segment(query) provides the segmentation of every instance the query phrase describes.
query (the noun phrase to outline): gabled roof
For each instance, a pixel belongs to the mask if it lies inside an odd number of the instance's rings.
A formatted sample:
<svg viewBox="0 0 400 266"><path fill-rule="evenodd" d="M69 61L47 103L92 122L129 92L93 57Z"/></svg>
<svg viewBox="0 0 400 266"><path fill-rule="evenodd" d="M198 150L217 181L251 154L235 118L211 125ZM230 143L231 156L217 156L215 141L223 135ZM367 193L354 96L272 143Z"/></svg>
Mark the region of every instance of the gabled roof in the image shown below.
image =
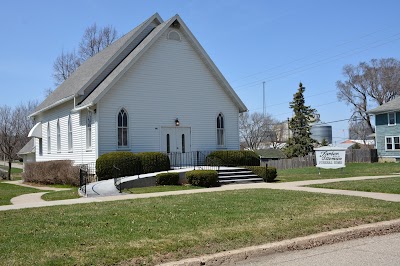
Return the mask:
<svg viewBox="0 0 400 266"><path fill-rule="evenodd" d="M400 111L400 96L397 96L396 98L378 107L371 110L367 111L367 113L372 114L377 114L391 112L396 111Z"/></svg>
<svg viewBox="0 0 400 266"><path fill-rule="evenodd" d="M248 111L246 107L207 54L179 16L178 14L163 23L160 16L157 13L151 17L140 25L105 49L89 59L83 64L39 106L31 116L35 115L45 110L61 104L65 100L69 100L75 96L84 94L85 89L93 87L87 94L86 92L83 100L75 107L78 109L96 104L119 79L151 46L173 23L178 22L183 32L189 41L199 53L201 58L224 89L238 107L240 112ZM149 24L156 20L158 25L141 40L137 44L120 62L113 62L126 46L134 42L136 37L142 33ZM116 65L98 84L94 83L97 77L110 64Z"/></svg>
<svg viewBox="0 0 400 266"><path fill-rule="evenodd" d="M35 153L35 151L34 138L31 138L27 144L16 154L21 155L27 154L34 153Z"/></svg>
<svg viewBox="0 0 400 266"><path fill-rule="evenodd" d="M116 58L150 23L155 22L159 24L162 23L162 19L157 12L141 24L104 49L87 60L80 66L76 70L73 74L58 87L36 108L31 116L62 103L66 100L71 100L75 95L82 94L83 90L89 86L91 82L93 82Z"/></svg>

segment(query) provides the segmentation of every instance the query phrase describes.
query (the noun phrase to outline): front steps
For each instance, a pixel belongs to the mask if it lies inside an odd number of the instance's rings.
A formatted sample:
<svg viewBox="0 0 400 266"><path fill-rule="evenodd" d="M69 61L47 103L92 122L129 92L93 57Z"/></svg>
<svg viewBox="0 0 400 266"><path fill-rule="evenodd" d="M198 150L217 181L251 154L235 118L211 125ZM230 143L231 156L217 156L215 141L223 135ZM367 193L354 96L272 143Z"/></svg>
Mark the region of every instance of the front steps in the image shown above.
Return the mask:
<svg viewBox="0 0 400 266"><path fill-rule="evenodd" d="M247 169L243 168L228 168L224 169L220 169L218 173L219 181L221 185L236 183L248 183L259 182L263 182L263 179L254 174L253 172Z"/></svg>

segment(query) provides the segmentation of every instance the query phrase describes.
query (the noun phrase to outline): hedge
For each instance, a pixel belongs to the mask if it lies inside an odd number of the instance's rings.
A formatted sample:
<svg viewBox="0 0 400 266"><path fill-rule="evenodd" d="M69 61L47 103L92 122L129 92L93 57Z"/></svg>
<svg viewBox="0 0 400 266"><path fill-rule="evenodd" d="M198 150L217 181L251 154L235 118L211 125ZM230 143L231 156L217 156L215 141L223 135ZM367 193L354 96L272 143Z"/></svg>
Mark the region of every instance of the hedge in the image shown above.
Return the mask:
<svg viewBox="0 0 400 266"><path fill-rule="evenodd" d="M161 173L156 175L156 185L178 185L179 183L179 173Z"/></svg>
<svg viewBox="0 0 400 266"><path fill-rule="evenodd" d="M233 166L260 166L260 161L259 157L255 152L251 151L214 151L209 154L206 159L207 165Z"/></svg>
<svg viewBox="0 0 400 266"><path fill-rule="evenodd" d="M165 171L170 169L170 162L168 156L160 152L144 152L135 154L131 152L124 152L112 152L102 155L97 159L96 164L96 173L99 180L103 180L107 179L114 178L114 165L121 170L118 175L122 177L125 176L131 176L139 174L151 173L156 172Z"/></svg>
<svg viewBox="0 0 400 266"><path fill-rule="evenodd" d="M267 170L265 166L246 166L247 169L252 171L252 172L260 177L262 177L265 182L273 182L277 176L277 171L275 167L268 167Z"/></svg>
<svg viewBox="0 0 400 266"><path fill-rule="evenodd" d="M141 161L139 156L131 152L111 152L102 155L97 159L96 164L96 174L99 180L102 180L114 178L114 170L113 165L120 169L118 172L120 176L131 176L139 174L141 171Z"/></svg>
<svg viewBox="0 0 400 266"><path fill-rule="evenodd" d="M166 154L159 152L144 152L136 154L140 157L141 162L141 167L142 165L141 173L151 173L170 170L170 162L169 158Z"/></svg>
<svg viewBox="0 0 400 266"><path fill-rule="evenodd" d="M219 182L218 175L217 171L211 170L194 170L186 173L186 178L189 184L196 186L207 187L212 187L219 186Z"/></svg>
<svg viewBox="0 0 400 266"><path fill-rule="evenodd" d="M79 166L74 166L72 161L68 160L60 160L56 161L36 162L25 163L25 167L24 171L22 175L24 182L29 182L48 185L53 184L65 184L75 186L79 186Z"/></svg>

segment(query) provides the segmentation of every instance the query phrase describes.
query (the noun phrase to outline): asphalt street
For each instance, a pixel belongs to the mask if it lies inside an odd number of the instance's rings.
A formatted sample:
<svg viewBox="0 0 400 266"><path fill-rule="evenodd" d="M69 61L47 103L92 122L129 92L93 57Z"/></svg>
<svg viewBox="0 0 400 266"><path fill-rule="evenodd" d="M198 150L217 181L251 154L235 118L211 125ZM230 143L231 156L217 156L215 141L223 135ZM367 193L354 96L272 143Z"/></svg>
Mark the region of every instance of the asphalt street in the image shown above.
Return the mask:
<svg viewBox="0 0 400 266"><path fill-rule="evenodd" d="M395 233L382 236L368 237L319 247L306 250L294 251L287 252L249 259L241 262L235 263L236 266L257 266L268 265L291 266L329 266L333 265L350 266L400 266L400 233Z"/></svg>

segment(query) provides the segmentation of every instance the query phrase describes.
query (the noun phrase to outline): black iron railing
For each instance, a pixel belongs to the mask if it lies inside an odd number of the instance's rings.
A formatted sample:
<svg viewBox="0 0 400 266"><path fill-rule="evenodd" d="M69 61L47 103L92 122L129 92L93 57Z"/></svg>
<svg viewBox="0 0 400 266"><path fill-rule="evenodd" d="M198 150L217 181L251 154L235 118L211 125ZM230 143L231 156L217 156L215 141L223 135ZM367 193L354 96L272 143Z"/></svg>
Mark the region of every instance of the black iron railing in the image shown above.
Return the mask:
<svg viewBox="0 0 400 266"><path fill-rule="evenodd" d="M122 177L120 177L120 168L119 168L114 165L113 164L114 180L114 184L116 188L117 188L120 193L122 192Z"/></svg>
<svg viewBox="0 0 400 266"><path fill-rule="evenodd" d="M85 195L87 194L87 188L88 178L88 174L87 167L85 170L84 165L81 165L80 170L80 188L81 192Z"/></svg>

